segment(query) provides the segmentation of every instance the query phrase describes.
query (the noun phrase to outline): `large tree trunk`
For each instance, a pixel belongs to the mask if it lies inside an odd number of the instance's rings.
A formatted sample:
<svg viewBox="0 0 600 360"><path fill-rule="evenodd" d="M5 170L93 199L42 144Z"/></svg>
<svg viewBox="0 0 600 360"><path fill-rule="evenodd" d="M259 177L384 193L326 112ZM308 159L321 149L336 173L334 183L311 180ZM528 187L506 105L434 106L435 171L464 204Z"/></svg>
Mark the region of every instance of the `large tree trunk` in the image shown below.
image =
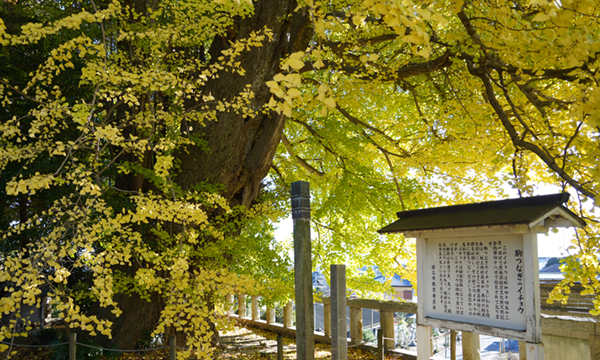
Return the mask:
<svg viewBox="0 0 600 360"><path fill-rule="evenodd" d="M216 38L210 50L212 60L216 60L229 42L245 38L252 32L268 28L274 33L274 39L246 53L240 58L241 66L246 72L245 76L228 72L219 73L219 78L207 84L203 92L212 94L216 99L231 99L243 91L249 83L253 92L252 107L257 110L255 118L245 118L239 114L227 112L218 113L218 119L207 123L203 126L196 124L185 124L192 127L194 132L200 133L210 151L202 147L191 146L178 153L181 171L176 180L185 190L200 182L222 185L225 189L222 195L233 205L243 205L249 207L257 197L261 182L267 174L285 125L285 117L276 113L260 111L272 96L265 82L272 79L279 70L280 60L293 52L305 49L312 33L308 17L304 11L296 12L297 3L292 0L260 0L254 3L255 11L252 17L240 19L226 38ZM121 349L130 349L137 344L147 331L151 331L158 321L165 302L155 295L150 303L136 295L119 294L116 300L123 313L116 319L107 309L93 309L92 313L113 320L112 340L105 337L93 338L95 342ZM134 275L136 269L132 268L127 272L134 271L129 275ZM186 104L189 110L195 104Z"/></svg>
<svg viewBox="0 0 600 360"><path fill-rule="evenodd" d="M97 303L93 304L89 312L101 319L106 319L113 322L112 329L112 338L102 335L98 335L89 339L93 342L108 347L117 349L128 350L147 347L147 343L150 339L150 334L154 329L158 323L161 312L164 306L164 302L158 294L151 294L149 299L143 299L136 293L129 294L119 293L113 298L123 312L118 318L111 312L112 308L100 308ZM123 267L119 268L125 275L134 276L139 267L136 265L129 267Z"/></svg>
<svg viewBox="0 0 600 360"><path fill-rule="evenodd" d="M194 132L203 133L202 137L207 143L209 152L199 147L191 147L178 155L181 161L181 174L177 179L179 184L187 188L201 181L223 185L225 189L224 196L234 205L241 204L247 206L256 198L260 184L269 170L277 145L281 138L286 118L273 112L264 113L260 111L269 100L271 95L265 82L272 79L279 70L280 60L292 52L305 49L312 33L307 16L304 12L293 12L297 6L296 1L284 0L262 0L255 3L255 15L239 22L236 32L227 39L216 39L210 50L212 59L216 59L229 41L246 38L252 31L261 31L265 26L273 31L274 39L260 47L244 54L240 60L246 72L245 76L227 72L219 74L219 78L208 84L204 92L213 94L216 99L231 99L243 91L249 83L255 95L252 101L252 107L257 110L255 118L245 118L241 115L232 112L218 113L218 121L208 123L204 126L192 126Z"/></svg>

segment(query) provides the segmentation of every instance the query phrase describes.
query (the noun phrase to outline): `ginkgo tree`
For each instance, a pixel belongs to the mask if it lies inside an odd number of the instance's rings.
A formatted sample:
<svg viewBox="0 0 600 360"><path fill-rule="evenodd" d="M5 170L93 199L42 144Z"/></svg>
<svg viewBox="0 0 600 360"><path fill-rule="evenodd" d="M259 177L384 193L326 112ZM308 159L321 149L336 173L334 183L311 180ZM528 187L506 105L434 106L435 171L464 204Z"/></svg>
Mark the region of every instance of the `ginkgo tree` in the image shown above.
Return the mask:
<svg viewBox="0 0 600 360"><path fill-rule="evenodd" d="M210 357L220 305L228 292L264 294L272 301L290 296L290 263L283 244L273 241L271 222L285 215L290 182L301 179L311 180L315 265L326 269L333 261L349 263L349 286L359 291L385 289L357 270L364 265L376 264L385 275L396 271L411 279L414 253L405 238L379 237L375 230L390 221L397 210L502 197L507 184L524 194L532 194L534 182L553 183L594 200L599 190L600 166L597 69L599 11L591 1L299 1L160 0L92 1L77 2L4 2L0 25L1 101L0 176L3 182L2 259L0 278L10 295L0 299L1 312L17 317L0 332L0 338L13 337L22 304L41 305L41 288L49 285L52 304L72 329L79 328L102 344L127 349L139 344L145 334L177 336L202 356ZM569 274L555 293L557 300L567 292L570 282L581 280L591 294L599 294L596 219L581 211L591 225L575 242L579 252L564 265Z"/></svg>

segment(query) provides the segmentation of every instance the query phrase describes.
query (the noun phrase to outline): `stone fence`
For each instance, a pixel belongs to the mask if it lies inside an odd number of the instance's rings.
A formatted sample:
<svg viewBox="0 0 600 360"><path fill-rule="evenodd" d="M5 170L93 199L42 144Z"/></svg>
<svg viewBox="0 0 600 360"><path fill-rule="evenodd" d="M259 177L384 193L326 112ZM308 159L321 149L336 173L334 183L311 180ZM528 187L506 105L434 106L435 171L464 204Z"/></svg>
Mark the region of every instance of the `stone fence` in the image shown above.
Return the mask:
<svg viewBox="0 0 600 360"><path fill-rule="evenodd" d="M574 314L564 311L559 313L553 310L552 315L543 312L542 321L543 340L546 360L572 359L585 360L600 360L600 323L597 319L590 317L583 317L580 313ZM404 350L395 349L394 321L394 313L417 313L417 304L409 302L384 301L365 299L347 299L347 305L350 309L350 333L349 344L356 344L362 342L363 338L362 309L371 309L380 311L380 325L385 341L384 345L387 352L393 352L400 355L405 359L416 360L416 352ZM243 325L260 328L292 338L296 337L296 330L293 326L293 305L290 301L283 307L283 324L275 323L275 308L266 308L266 320L261 320L257 296L251 296L251 308L249 313L246 308L246 295L240 294L238 298L238 313L234 314L232 310L227 314ZM463 360L474 360L479 359L479 337L475 334L463 333L462 340ZM331 343L331 308L329 298L324 298L322 302L324 307L324 332L315 332L315 341L321 343ZM520 342L519 346L520 360L526 359L524 343ZM375 346L363 345L359 348L375 351ZM230 295L227 299L232 303L234 297ZM456 343L450 343L451 349L455 349Z"/></svg>

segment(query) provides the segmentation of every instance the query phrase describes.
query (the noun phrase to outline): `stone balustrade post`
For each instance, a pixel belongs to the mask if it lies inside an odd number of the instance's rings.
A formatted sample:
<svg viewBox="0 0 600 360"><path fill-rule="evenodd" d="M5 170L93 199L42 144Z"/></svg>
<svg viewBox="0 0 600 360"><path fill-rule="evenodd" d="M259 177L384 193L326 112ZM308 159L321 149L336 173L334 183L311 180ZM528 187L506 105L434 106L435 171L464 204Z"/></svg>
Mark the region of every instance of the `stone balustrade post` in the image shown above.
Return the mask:
<svg viewBox="0 0 600 360"><path fill-rule="evenodd" d="M227 294L226 297L226 311L228 316L231 316L233 313L233 300L234 302L233 295L231 294Z"/></svg>
<svg viewBox="0 0 600 360"><path fill-rule="evenodd" d="M240 318L246 317L246 294L238 294L238 314Z"/></svg>
<svg viewBox="0 0 600 360"><path fill-rule="evenodd" d="M294 302L290 301L289 302L285 304L283 311L283 324L285 328L291 328L292 326L292 321L293 303Z"/></svg>
<svg viewBox="0 0 600 360"><path fill-rule="evenodd" d="M260 316L258 302L258 296L254 295L252 295L251 300L251 306L252 316L252 320L255 321L260 319Z"/></svg>
<svg viewBox="0 0 600 360"><path fill-rule="evenodd" d="M479 351L480 343L479 334L468 332L462 331L462 342L463 360L480 360L480 355Z"/></svg>
<svg viewBox="0 0 600 360"><path fill-rule="evenodd" d="M330 303L325 304L324 302L323 306L324 310L324 332L325 336L330 337L331 337L331 307Z"/></svg>
<svg viewBox="0 0 600 360"><path fill-rule="evenodd" d="M387 349L395 349L395 340L394 321L393 312L389 311L380 311L380 322L383 333L384 338L386 338L384 342L384 347Z"/></svg>
<svg viewBox="0 0 600 360"><path fill-rule="evenodd" d="M363 313L361 308L350 307L350 329L351 341L354 343L360 343L363 339Z"/></svg>
<svg viewBox="0 0 600 360"><path fill-rule="evenodd" d="M266 320L267 324L274 324L276 321L275 313L275 309L271 308L272 307L267 306L266 311Z"/></svg>

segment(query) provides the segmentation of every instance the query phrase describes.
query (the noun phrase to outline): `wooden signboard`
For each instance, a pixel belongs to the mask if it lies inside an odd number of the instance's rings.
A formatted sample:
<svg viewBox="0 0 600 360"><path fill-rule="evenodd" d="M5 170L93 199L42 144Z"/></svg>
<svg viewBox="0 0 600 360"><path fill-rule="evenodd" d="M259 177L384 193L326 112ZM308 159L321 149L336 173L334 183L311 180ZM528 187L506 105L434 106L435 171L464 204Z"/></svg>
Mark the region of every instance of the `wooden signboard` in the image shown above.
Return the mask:
<svg viewBox="0 0 600 360"><path fill-rule="evenodd" d="M411 234L417 235L418 291L418 305L417 324L444 328L528 341L541 340L541 334L535 324L540 315L539 296L539 287L536 292L537 268L526 264L537 264L537 241L535 233L519 233L519 228L494 229L502 234L493 235L493 229L455 232L451 231ZM528 329L528 324L534 326Z"/></svg>
<svg viewBox="0 0 600 360"><path fill-rule="evenodd" d="M570 196L566 193L541 196L399 212L397 221L381 229L379 233L403 233L406 237L417 238L417 274L418 294L417 331L418 359L429 359L429 326L525 341L528 359L543 359L537 244L537 236L552 227L585 226L583 220L563 206Z"/></svg>

